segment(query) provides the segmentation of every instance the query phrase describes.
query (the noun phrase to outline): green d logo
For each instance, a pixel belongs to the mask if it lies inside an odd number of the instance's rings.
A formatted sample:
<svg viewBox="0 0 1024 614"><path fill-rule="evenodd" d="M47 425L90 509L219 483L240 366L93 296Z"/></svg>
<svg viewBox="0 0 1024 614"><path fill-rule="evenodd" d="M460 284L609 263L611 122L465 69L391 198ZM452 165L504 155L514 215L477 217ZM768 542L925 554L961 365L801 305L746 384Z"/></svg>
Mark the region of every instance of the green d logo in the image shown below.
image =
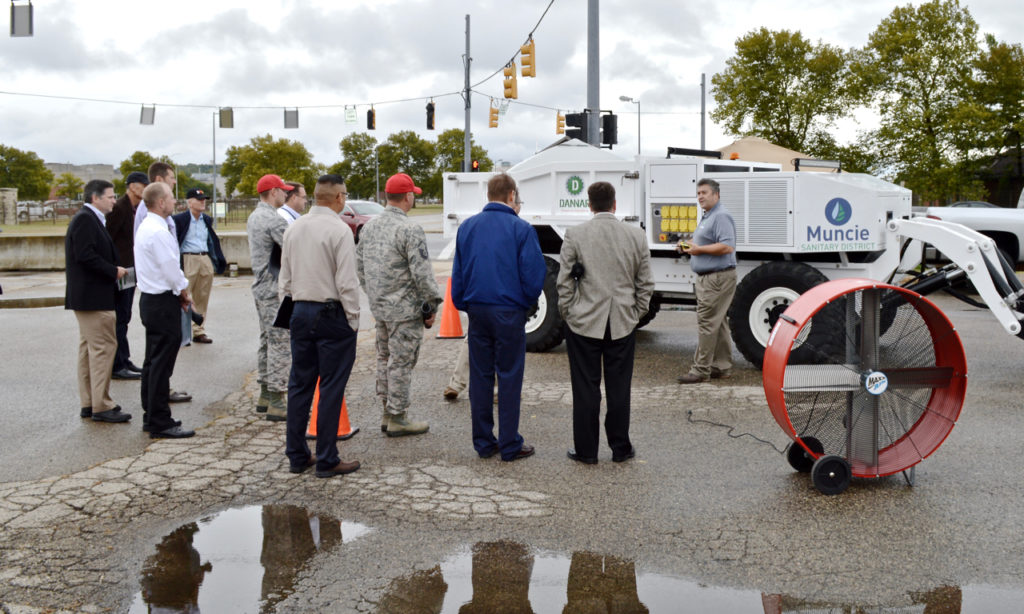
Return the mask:
<svg viewBox="0 0 1024 614"><path fill-rule="evenodd" d="M566 183L566 188L569 193L574 196L579 195L583 191L584 183L580 176L573 176L569 177Z"/></svg>

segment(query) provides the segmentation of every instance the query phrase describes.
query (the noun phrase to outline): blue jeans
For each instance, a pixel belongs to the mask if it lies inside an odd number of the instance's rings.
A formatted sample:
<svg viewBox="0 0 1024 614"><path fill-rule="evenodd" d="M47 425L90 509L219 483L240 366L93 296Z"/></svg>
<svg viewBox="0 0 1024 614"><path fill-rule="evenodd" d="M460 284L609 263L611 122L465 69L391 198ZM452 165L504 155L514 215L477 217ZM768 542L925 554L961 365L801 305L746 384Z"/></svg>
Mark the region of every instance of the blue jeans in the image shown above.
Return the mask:
<svg viewBox="0 0 1024 614"><path fill-rule="evenodd" d="M526 312L519 308L499 306L471 305L466 309L469 315L469 395L471 407L473 445L478 454L487 456L497 448L503 460L512 460L523 446L523 439L518 431L520 412L521 391L525 364L525 332ZM495 378L498 384L498 439L494 437L493 397Z"/></svg>
<svg viewBox="0 0 1024 614"><path fill-rule="evenodd" d="M319 379L320 391L317 420L316 459L316 470L329 470L339 463L337 436L340 411L345 390L355 360L356 334L348 323L345 312L339 303L323 303L296 301L290 322L292 361L288 389L286 444L286 455L293 466L305 466L311 455L305 436L309 420L312 399Z"/></svg>

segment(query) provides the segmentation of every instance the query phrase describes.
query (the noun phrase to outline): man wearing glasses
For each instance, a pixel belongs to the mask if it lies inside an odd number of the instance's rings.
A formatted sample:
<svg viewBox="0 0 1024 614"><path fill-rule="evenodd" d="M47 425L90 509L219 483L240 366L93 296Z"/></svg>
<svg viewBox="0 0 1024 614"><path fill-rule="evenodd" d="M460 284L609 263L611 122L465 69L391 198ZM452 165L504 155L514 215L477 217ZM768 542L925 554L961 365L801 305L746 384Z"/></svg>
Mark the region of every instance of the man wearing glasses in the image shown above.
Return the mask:
<svg viewBox="0 0 1024 614"><path fill-rule="evenodd" d="M258 380L260 384L260 397L257 403L256 412L267 412L267 420L284 422L287 418L286 400L291 363L289 334L287 329L273 327L280 305L278 294L278 279L281 266L281 251L288 224L278 213L278 209L285 203L287 196L293 189L276 174L268 174L259 179L256 187L260 201L247 220L247 231L253 275L252 291L260 326L260 343L258 351Z"/></svg>

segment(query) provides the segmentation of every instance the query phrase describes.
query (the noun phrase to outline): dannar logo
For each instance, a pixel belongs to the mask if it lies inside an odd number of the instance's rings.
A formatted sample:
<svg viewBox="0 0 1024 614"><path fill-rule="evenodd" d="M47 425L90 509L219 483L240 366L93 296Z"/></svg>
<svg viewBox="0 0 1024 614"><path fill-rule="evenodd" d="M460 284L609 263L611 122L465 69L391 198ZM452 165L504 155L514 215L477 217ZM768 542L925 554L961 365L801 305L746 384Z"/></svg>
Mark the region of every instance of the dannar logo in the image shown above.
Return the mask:
<svg viewBox="0 0 1024 614"><path fill-rule="evenodd" d="M582 192L584 188L584 181L578 176L572 175L574 176L569 177L566 183L566 189L571 195L576 196Z"/></svg>

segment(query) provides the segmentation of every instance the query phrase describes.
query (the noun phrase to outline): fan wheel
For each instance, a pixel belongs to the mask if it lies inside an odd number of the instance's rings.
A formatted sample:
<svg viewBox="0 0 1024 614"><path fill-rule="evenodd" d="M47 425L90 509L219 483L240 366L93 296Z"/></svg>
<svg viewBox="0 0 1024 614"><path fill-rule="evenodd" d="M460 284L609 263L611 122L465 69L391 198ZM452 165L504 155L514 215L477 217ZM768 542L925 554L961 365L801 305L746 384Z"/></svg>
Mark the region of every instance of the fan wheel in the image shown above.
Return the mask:
<svg viewBox="0 0 1024 614"><path fill-rule="evenodd" d="M961 340L947 317L932 303L912 290L863 279L846 279L827 282L806 292L780 316L766 348L763 376L766 398L776 422L794 442L786 454L791 466L803 472L810 461L812 477L818 487L818 463L830 455L846 462L852 477L878 477L904 471L932 454L950 433L960 414L966 389L966 361ZM816 342L804 336L799 361L791 356L804 328L821 309L842 311L845 324L833 330L833 339ZM842 474L833 464L825 464L833 474ZM810 447L810 439L819 445L820 449Z"/></svg>
<svg viewBox="0 0 1024 614"><path fill-rule="evenodd" d="M852 479L852 475L850 463L840 456L834 455L824 455L814 462L811 471L812 482L821 493L827 495L838 495L847 489Z"/></svg>

